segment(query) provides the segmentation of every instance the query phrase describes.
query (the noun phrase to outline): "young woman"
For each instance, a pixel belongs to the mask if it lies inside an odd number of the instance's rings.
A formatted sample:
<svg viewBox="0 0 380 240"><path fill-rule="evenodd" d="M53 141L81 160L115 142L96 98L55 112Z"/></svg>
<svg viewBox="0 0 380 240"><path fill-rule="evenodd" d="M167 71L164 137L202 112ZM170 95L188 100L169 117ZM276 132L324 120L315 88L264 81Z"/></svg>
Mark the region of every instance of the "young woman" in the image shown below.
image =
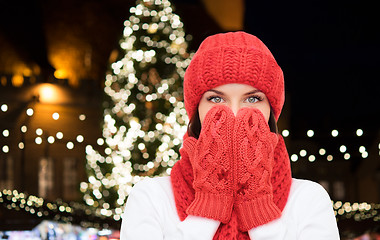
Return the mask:
<svg viewBox="0 0 380 240"><path fill-rule="evenodd" d="M288 155L283 139L277 132L276 124L284 102L284 84L283 73L268 48L255 36L242 32L232 32L210 36L204 41L199 48L185 74L184 85L185 106L191 121L180 152L182 157L174 166L170 177L147 179L136 184L128 199L123 218L121 230L121 239L126 240L177 240L246 239L265 240L269 239L308 240L339 240L339 234L330 199L327 193L319 184L305 180L292 179Z"/></svg>

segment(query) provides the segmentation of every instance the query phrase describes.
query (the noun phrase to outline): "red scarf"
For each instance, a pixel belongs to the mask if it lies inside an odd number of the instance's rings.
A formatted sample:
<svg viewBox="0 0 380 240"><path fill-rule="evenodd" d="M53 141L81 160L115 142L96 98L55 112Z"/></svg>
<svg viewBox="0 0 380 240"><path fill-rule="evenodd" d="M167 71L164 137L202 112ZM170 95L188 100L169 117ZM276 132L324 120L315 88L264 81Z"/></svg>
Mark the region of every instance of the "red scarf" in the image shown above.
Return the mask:
<svg viewBox="0 0 380 240"><path fill-rule="evenodd" d="M171 181L173 189L178 216L182 222L187 216L186 210L195 198L195 192L193 188L193 172L190 160L186 152L181 149L180 151L181 155L181 159L175 164L171 172ZM283 138L279 135L279 141L274 152L274 165L271 180L273 191L273 199L278 208L282 211L286 204L289 193L292 180L289 157ZM233 210L230 221L226 224L221 223L213 239L216 240L232 240L234 239L239 240L250 239L247 232L240 232L237 225L237 217Z"/></svg>

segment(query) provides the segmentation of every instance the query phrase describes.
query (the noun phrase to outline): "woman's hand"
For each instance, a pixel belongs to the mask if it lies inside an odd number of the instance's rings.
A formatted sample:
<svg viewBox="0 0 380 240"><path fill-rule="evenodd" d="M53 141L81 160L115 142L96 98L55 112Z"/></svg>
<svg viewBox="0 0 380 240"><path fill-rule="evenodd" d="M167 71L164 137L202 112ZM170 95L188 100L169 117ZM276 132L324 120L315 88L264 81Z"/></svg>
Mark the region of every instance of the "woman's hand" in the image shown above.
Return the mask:
<svg viewBox="0 0 380 240"><path fill-rule="evenodd" d="M195 198L188 208L187 213L191 215L195 215L218 220L224 223L228 222L232 214L234 193L235 191L233 173L232 168L233 164L232 147L232 136L234 124L234 113L226 106L215 106L206 115L202 125L202 129L199 138L188 137L183 143L183 147L190 159L192 165L194 176L193 186L195 191Z"/></svg>
<svg viewBox="0 0 380 240"><path fill-rule="evenodd" d="M233 208L237 215L240 230L245 231L257 226L262 225L280 217L281 212L273 201L273 192L271 182L274 149L278 141L277 135L271 132L260 110L253 108L245 108L239 111L236 118L229 107L220 105L212 108L206 115L198 141L192 137L185 139L183 147L191 162L194 175L193 185L195 192L195 199L186 210L188 214L214 219L226 223L230 220Z"/></svg>
<svg viewBox="0 0 380 240"><path fill-rule="evenodd" d="M235 121L233 140L233 146L235 161L237 168L235 175L237 182L237 190L235 199L234 208L237 214L240 230L245 231L269 222L280 217L281 212L273 201L273 192L271 182L274 154L274 150L278 142L278 138L276 134L271 132L262 114L258 109L252 108L243 108L238 112Z"/></svg>

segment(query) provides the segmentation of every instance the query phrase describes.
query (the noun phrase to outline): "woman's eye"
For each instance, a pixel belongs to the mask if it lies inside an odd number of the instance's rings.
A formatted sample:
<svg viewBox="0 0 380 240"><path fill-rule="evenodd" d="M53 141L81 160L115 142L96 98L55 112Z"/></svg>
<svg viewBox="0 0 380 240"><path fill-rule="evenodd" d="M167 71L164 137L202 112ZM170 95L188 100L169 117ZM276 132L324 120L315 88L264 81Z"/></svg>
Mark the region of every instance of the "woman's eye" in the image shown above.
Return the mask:
<svg viewBox="0 0 380 240"><path fill-rule="evenodd" d="M218 103L222 102L222 98L220 97L211 97L210 96L209 101L216 103Z"/></svg>
<svg viewBox="0 0 380 240"><path fill-rule="evenodd" d="M248 97L247 100L248 103L255 103L260 100L259 99L258 97L251 96L253 97Z"/></svg>

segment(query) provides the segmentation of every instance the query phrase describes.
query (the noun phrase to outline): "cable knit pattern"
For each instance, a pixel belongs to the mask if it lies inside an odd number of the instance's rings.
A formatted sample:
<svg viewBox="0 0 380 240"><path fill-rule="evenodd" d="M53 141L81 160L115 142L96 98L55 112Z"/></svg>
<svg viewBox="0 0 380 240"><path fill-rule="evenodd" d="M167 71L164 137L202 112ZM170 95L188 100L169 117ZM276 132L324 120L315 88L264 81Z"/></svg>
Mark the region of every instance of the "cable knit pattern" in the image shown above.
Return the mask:
<svg viewBox="0 0 380 240"><path fill-rule="evenodd" d="M280 136L270 132L262 114L259 110L251 108L245 108L239 111L236 119L229 107L218 106L211 109L206 115L204 125L198 140L191 137L185 137L180 159L172 168L171 179L178 214L182 222L190 214L219 220L222 222L213 239L249 239L247 231L252 228L266 223L279 217L286 204L291 184L290 162L282 138L276 143ZM231 201L235 205L232 211ZM229 130L230 134L223 131Z"/></svg>
<svg viewBox="0 0 380 240"><path fill-rule="evenodd" d="M281 213L273 200L273 194L271 180L272 170L273 166L274 150L278 140L277 135L271 132L260 110L253 108L245 108L240 109L235 120L235 125L233 137L235 162L237 166L236 176L237 182L237 193L235 201L235 207L238 217L239 228L243 231L247 231L252 228L266 223L280 217Z"/></svg>
<svg viewBox="0 0 380 240"><path fill-rule="evenodd" d="M284 90L284 80L282 71L271 53L264 43L256 37L250 34L243 32L228 32L230 33L217 34L206 38L202 43L186 71L184 79L184 89L185 107L190 118L192 117L204 92L220 85L231 83L239 83L251 85L263 92L268 98L277 120L279 116L285 99Z"/></svg>
<svg viewBox="0 0 380 240"><path fill-rule="evenodd" d="M187 214L195 215L218 220L224 223L230 221L233 205L234 189L234 182L231 170L232 166L233 158L231 150L232 146L232 137L234 120L234 116L231 110L226 106L217 106L208 111L202 124L202 129L198 140L192 137L188 137L183 144L183 148L187 153L191 162L194 176L193 187L195 191L195 199L187 209Z"/></svg>

